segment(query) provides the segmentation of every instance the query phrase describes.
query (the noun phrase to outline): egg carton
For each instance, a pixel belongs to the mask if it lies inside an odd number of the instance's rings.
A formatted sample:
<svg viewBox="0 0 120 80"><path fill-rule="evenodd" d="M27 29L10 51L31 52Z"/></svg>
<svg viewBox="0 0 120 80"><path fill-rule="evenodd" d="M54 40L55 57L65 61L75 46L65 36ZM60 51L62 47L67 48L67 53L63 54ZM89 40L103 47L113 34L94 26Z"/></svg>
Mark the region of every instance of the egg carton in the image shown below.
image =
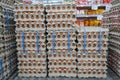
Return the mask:
<svg viewBox="0 0 120 80"><path fill-rule="evenodd" d="M29 14L23 14L15 15L15 21L44 21L45 20L45 16L43 14L39 15L41 14L31 14L27 13Z"/></svg>
<svg viewBox="0 0 120 80"><path fill-rule="evenodd" d="M61 53L55 53L51 54L53 53L48 53L48 59L64 59L62 60L67 59L67 60L72 59L76 59L76 55L74 50L74 53L69 54L66 49L66 54L65 52L64 54L65 50L63 53L62 50L61 51L60 49Z"/></svg>
<svg viewBox="0 0 120 80"><path fill-rule="evenodd" d="M19 27L19 25L28 25L39 24L43 24L45 22L41 21L16 21L16 27L20 28Z"/></svg>
<svg viewBox="0 0 120 80"><path fill-rule="evenodd" d="M25 68L21 68L23 69L19 69L18 74L19 77L31 77L29 76L34 77L46 77L46 72L47 74L46 69L39 69L31 68L27 69Z"/></svg>
<svg viewBox="0 0 120 80"><path fill-rule="evenodd" d="M40 42L44 42L45 39L44 32L35 32L36 31L32 32L31 31L27 32L17 32L16 36L18 41L19 42L22 38L23 35L21 34L24 33L25 41L31 42L34 41L35 43L37 33L38 33L38 36L40 40ZM30 35L32 36L29 36Z"/></svg>
<svg viewBox="0 0 120 80"><path fill-rule="evenodd" d="M120 3L120 0L112 0L111 3L112 5L116 5L116 4Z"/></svg>
<svg viewBox="0 0 120 80"><path fill-rule="evenodd" d="M29 4L24 4L20 3L22 4L15 4L14 12L15 10L15 12L22 11L22 12L25 11L38 11L43 12L44 10L44 6L40 4L35 4L27 5Z"/></svg>
<svg viewBox="0 0 120 80"><path fill-rule="evenodd" d="M82 61L82 60L78 62L78 68L81 69L81 68L84 69L107 69L107 65L106 67L107 64L106 61L93 61L87 60L89 61L85 60L87 61Z"/></svg>
<svg viewBox="0 0 120 80"><path fill-rule="evenodd" d="M45 26L42 22L42 24L18 24L16 29L17 33L19 31L29 31L27 30L33 31L31 30L38 31L44 31L45 30Z"/></svg>
<svg viewBox="0 0 120 80"><path fill-rule="evenodd" d="M103 69L79 69L78 72L78 77L82 78L80 77L87 78L91 77L100 78L106 78L107 77L106 73L107 75L107 71Z"/></svg>
<svg viewBox="0 0 120 80"><path fill-rule="evenodd" d="M52 41L53 33L54 33L56 41L57 40L61 40L59 41L63 40L62 41L64 40L67 41L68 39L68 32L70 35L70 40L75 40L76 38L76 36L75 31L71 31L67 30L69 31L48 31L48 36L47 36L49 41Z"/></svg>
<svg viewBox="0 0 120 80"><path fill-rule="evenodd" d="M47 67L51 68L53 67L56 68L61 67L65 67L69 68L74 67L76 66L76 62L74 58L69 59L71 60L61 59L50 59L50 61L48 63L49 66Z"/></svg>
<svg viewBox="0 0 120 80"><path fill-rule="evenodd" d="M50 44L48 42L48 49L53 49L51 48L55 45L55 49L68 49L68 43L70 43L70 47L71 49L75 49L76 45L76 43L74 42L62 41L58 41L54 42L54 45L53 45L51 41Z"/></svg>
<svg viewBox="0 0 120 80"><path fill-rule="evenodd" d="M77 73L76 68L74 66L73 68L61 67L56 68L52 67L54 68L50 68L49 72L49 76L52 77L61 77L59 76L68 77L76 77Z"/></svg>
<svg viewBox="0 0 120 80"><path fill-rule="evenodd" d="M95 50L85 49L84 51L84 48L80 50L78 50L78 54L84 54L82 55L91 54L98 54L99 55L104 54L108 54L108 52L106 50L102 49L101 50L95 49L97 50L93 49Z"/></svg>
<svg viewBox="0 0 120 80"><path fill-rule="evenodd" d="M48 5L46 6L46 10L48 13L51 12L68 12L73 11L77 8L76 7L75 5L66 5L62 4L64 5Z"/></svg>
<svg viewBox="0 0 120 80"><path fill-rule="evenodd" d="M11 10L13 9L14 1L14 0L9 1L5 0L1 0L3 1L0 1L0 5L4 7L5 8L9 8L7 9Z"/></svg>
<svg viewBox="0 0 120 80"><path fill-rule="evenodd" d="M46 62L35 62L29 61L23 62L24 61L18 63L18 69L27 68L27 69L31 68L42 69L46 69Z"/></svg>
<svg viewBox="0 0 120 80"><path fill-rule="evenodd" d="M51 15L47 15L47 21L52 20L50 19L58 21L62 20L66 20L67 21L69 19L74 21L76 18L75 14L59 14L53 15L49 14Z"/></svg>
<svg viewBox="0 0 120 80"><path fill-rule="evenodd" d="M91 54L93 53L89 54L84 54L86 55L80 54L78 53L77 57L78 61L83 61L81 60L88 61L94 61L92 60L97 61L107 61L107 55L105 54L97 55L99 54Z"/></svg>
<svg viewBox="0 0 120 80"><path fill-rule="evenodd" d="M28 18L32 15L36 15L37 16L39 14L43 15L44 18L44 16L43 12L39 11L19 11L13 14L17 17L16 18L21 18L21 16L21 15L25 14L25 18ZM39 16L38 17L39 19ZM20 17L19 17L19 16L20 16Z"/></svg>
<svg viewBox="0 0 120 80"><path fill-rule="evenodd" d="M63 22L65 23L58 23L54 24L56 23L50 24L51 23L47 24L48 30L53 30L54 27L54 30L61 29L66 29L67 30L72 29L72 24L71 23L67 23Z"/></svg>
<svg viewBox="0 0 120 80"><path fill-rule="evenodd" d="M115 50L111 49L109 49L108 62L108 66L115 72L119 75L120 75L120 70L119 70L120 68L119 63L120 63L119 59L120 60L119 56L120 58L120 54Z"/></svg>

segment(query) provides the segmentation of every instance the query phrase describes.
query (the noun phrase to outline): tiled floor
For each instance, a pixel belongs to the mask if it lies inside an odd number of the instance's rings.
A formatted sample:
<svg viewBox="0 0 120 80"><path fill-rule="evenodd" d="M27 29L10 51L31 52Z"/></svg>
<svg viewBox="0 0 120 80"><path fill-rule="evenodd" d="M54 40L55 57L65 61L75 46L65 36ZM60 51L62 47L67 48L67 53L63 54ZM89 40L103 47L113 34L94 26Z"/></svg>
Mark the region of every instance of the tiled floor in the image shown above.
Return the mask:
<svg viewBox="0 0 120 80"><path fill-rule="evenodd" d="M112 70L108 69L108 74L106 75L108 75L106 79L102 79L92 78L86 78L88 79L84 78L61 78L63 77L59 78L30 78L29 76L29 78L15 77L15 75L8 80L120 80L120 77L115 74Z"/></svg>

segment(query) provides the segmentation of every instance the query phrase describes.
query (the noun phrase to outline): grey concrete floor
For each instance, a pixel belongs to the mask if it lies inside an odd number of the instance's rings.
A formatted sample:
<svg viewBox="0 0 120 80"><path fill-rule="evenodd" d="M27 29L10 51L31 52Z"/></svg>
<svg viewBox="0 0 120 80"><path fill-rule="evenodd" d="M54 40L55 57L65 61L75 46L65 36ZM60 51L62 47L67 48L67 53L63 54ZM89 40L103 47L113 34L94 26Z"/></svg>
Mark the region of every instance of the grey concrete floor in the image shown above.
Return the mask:
<svg viewBox="0 0 120 80"><path fill-rule="evenodd" d="M100 79L96 78L65 78L61 77L57 78L39 78L27 77L29 78L25 77L19 77L18 78L17 73L12 76L9 80L120 80L120 77L113 72L112 70L108 69L108 71L107 78L105 79L98 78Z"/></svg>

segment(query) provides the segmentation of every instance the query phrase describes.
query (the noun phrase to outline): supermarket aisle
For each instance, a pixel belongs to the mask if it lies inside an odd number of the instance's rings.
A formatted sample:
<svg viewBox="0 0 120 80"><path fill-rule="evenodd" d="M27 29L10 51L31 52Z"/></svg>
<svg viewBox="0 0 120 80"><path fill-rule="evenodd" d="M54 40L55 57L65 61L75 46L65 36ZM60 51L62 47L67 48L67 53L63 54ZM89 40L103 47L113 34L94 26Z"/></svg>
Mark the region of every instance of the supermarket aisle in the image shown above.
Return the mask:
<svg viewBox="0 0 120 80"><path fill-rule="evenodd" d="M92 78L84 79L86 78L78 78L80 79L76 78L34 78L30 77L28 78L23 78L22 76L22 78L17 76L17 78L15 73L9 80L120 80L120 77L115 74L111 69L108 69L108 75L107 73L108 77L106 79L102 79Z"/></svg>

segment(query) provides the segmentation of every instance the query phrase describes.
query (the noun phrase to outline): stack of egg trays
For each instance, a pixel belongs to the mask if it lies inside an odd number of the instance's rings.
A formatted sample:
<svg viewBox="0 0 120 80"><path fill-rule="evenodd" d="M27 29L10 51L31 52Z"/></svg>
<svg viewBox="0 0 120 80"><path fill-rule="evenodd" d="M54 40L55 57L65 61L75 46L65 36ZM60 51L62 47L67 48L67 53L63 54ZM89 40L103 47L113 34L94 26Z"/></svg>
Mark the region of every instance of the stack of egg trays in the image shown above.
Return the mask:
<svg viewBox="0 0 120 80"><path fill-rule="evenodd" d="M5 80L9 79L10 75L11 77L12 75L17 69L17 57L15 57L16 55L16 48L15 35L15 31L14 33L15 29L15 24L14 20L13 16L14 18L13 8L12 8L14 3L13 0L9 1L2 0L0 3L0 30L1 28L0 33L0 71L1 75L0 78L1 80Z"/></svg>
<svg viewBox="0 0 120 80"><path fill-rule="evenodd" d="M66 77L76 77L77 74L76 71L77 73L76 68L76 50L75 52L76 45L76 41L75 43L76 36L74 28L72 31L48 31L48 37L47 35L48 39L47 47L48 49L48 57L49 61L48 63L49 73L49 77L61 77L59 76Z"/></svg>
<svg viewBox="0 0 120 80"><path fill-rule="evenodd" d="M91 29L92 28L85 27L87 28L81 28L80 32L78 32L77 36L78 42L77 46L78 50L77 54L77 58L78 64L77 62L78 70L78 77L85 77L83 78L91 77L102 78L106 78L106 75L107 71L106 73L107 66L106 68L107 64L106 62L107 60L107 54L108 46L107 48L108 44L108 29L99 28L95 28L95 27Z"/></svg>
<svg viewBox="0 0 120 80"><path fill-rule="evenodd" d="M58 29L63 30L66 29L64 30L69 30L73 28L70 26L74 26L75 25L76 15L75 13L76 7L75 5L67 5L63 4L61 5L46 5L46 9L47 13L46 18L48 23L47 24L47 29L50 30L60 30Z"/></svg>
<svg viewBox="0 0 120 80"><path fill-rule="evenodd" d="M44 6L40 4L31 4L33 5L24 4L20 3L22 4L15 4L15 8L14 12L15 10L15 15L16 27L16 31L30 31L28 30L33 31L40 31L45 30L44 22L45 18L43 13L44 9Z"/></svg>
<svg viewBox="0 0 120 80"><path fill-rule="evenodd" d="M119 0L113 0L112 2L113 6L111 8L107 13L109 15L106 15L106 18L109 19L109 24L110 22L109 26L110 30L109 37L109 48L108 63L108 67L109 67L120 76L120 64L119 66L120 60L120 43L119 45L120 41L120 29L119 25L120 17L119 19L120 15L120 4ZM102 21L106 22L105 24L107 24L107 23L105 20Z"/></svg>
<svg viewBox="0 0 120 80"><path fill-rule="evenodd" d="M39 4L34 4L30 5L26 4L21 4L17 5L16 3L15 8L15 16L16 26L16 30L17 36L16 34L17 41L16 39L17 43L18 57L19 64L18 62L19 76L22 77L46 77L47 72L46 69L46 57L45 48L46 46L44 42L45 42L45 37L44 32L45 28L44 21L45 20L44 15L43 13L44 9L43 5Z"/></svg>
<svg viewBox="0 0 120 80"><path fill-rule="evenodd" d="M72 26L74 26L74 23L76 19L75 11L76 7L75 5L46 5L46 10L47 14L46 17L47 25L47 29L48 35L47 36L48 44L47 42L48 56L48 67L49 77L58 77L62 76L67 77L76 77L77 73L76 72L76 54L75 50L76 46L76 42L74 40L76 39L75 30Z"/></svg>
<svg viewBox="0 0 120 80"><path fill-rule="evenodd" d="M5 6L7 8L11 8L9 9L13 8L14 2L16 0L1 0L0 3L0 4Z"/></svg>
<svg viewBox="0 0 120 80"><path fill-rule="evenodd" d="M104 28L109 28L111 23L110 22L110 16L109 18L110 14L109 11L107 11L103 12L103 13L102 26Z"/></svg>
<svg viewBox="0 0 120 80"><path fill-rule="evenodd" d="M116 4L120 3L120 0L111 0L111 4L113 5L117 5Z"/></svg>
<svg viewBox="0 0 120 80"><path fill-rule="evenodd" d="M119 66L120 62L120 27L119 26L117 27L110 27L110 31L109 40L109 51L108 62L108 66L115 72L120 76L120 64ZM118 22L118 24L119 24L119 23Z"/></svg>

